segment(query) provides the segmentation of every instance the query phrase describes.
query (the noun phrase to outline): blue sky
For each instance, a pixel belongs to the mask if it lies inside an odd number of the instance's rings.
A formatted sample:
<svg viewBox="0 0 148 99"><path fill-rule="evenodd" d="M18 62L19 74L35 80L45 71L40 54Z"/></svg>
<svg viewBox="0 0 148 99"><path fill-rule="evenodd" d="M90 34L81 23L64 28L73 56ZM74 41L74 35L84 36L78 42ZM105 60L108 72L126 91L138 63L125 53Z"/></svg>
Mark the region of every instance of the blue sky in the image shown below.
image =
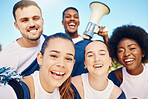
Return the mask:
<svg viewBox="0 0 148 99"><path fill-rule="evenodd" d="M148 5L148 0L95 0L96 1L98 1L106 4L110 9L110 13L107 15L103 16L98 25L108 27L109 31L109 36L111 36L114 29L115 28L122 25L129 24L140 26L148 32ZM65 8L70 7L70 6L75 7L79 10L80 20L80 25L78 29L78 33L81 35L82 35L90 19L91 14L91 10L89 6L90 3L93 2L94 0L34 0L35 1L36 1L41 8L42 10L44 21L44 28L43 33L47 35L49 35L53 34L57 32L64 32L64 30L63 26L61 22L62 20L62 12ZM21 35L19 31L14 27L14 19L12 13L13 6L18 0L1 0L0 5L0 30L0 44L2 45L2 49L4 49L9 44L13 41L17 40L16 39L21 37ZM102 39L102 38L96 35L94 35L93 39Z"/></svg>

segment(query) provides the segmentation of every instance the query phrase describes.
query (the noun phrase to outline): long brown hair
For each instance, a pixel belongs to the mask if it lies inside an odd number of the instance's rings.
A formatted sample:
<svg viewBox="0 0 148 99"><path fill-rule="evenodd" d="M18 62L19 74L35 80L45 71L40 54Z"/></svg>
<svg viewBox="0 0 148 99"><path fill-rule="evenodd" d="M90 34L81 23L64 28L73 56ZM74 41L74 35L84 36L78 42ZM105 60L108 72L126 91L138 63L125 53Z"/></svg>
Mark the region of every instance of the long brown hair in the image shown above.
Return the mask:
<svg viewBox="0 0 148 99"><path fill-rule="evenodd" d="M74 92L71 87L71 76L67 78L67 79L59 88L61 99L74 99ZM66 39L72 42L72 43L74 47L74 44L71 38L67 35L63 33L58 33L51 35L46 38L43 44L40 52L41 52L43 56L45 50L48 45L48 42L51 40L49 39L60 38Z"/></svg>
<svg viewBox="0 0 148 99"><path fill-rule="evenodd" d="M71 76L69 77L68 78L59 88L60 93L61 97L61 99L74 99L74 92L71 87Z"/></svg>

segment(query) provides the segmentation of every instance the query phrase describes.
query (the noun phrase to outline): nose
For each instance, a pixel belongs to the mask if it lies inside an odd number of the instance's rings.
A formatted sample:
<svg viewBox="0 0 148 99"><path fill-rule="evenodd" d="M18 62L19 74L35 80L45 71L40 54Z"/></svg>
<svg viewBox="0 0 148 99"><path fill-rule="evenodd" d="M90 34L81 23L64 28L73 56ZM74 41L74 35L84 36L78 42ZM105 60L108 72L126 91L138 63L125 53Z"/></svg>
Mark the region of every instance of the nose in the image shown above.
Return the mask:
<svg viewBox="0 0 148 99"><path fill-rule="evenodd" d="M74 16L70 16L72 17L69 19L74 20Z"/></svg>
<svg viewBox="0 0 148 99"><path fill-rule="evenodd" d="M66 65L65 64L64 58L59 58L56 65L59 67L63 67L62 68Z"/></svg>
<svg viewBox="0 0 148 99"><path fill-rule="evenodd" d="M30 19L28 24L29 24L30 27L34 27L35 26L35 22L31 19Z"/></svg>
<svg viewBox="0 0 148 99"><path fill-rule="evenodd" d="M95 55L95 62L100 61L100 56L99 55Z"/></svg>
<svg viewBox="0 0 148 99"><path fill-rule="evenodd" d="M130 55L130 51L128 50L127 49L124 53L124 56L129 56Z"/></svg>

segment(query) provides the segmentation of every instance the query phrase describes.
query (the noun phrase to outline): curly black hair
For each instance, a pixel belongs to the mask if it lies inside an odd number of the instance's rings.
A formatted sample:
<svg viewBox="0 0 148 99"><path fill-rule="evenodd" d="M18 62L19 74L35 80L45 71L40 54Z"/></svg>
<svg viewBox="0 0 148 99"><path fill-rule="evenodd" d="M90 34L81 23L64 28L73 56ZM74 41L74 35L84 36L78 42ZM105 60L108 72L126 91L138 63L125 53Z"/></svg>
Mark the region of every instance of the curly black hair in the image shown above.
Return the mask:
<svg viewBox="0 0 148 99"><path fill-rule="evenodd" d="M119 62L117 55L117 47L120 41L125 38L131 39L137 42L143 51L144 51L145 55L142 59L142 63L147 63L148 61L148 35L146 31L142 28L138 26L132 25L125 25L115 28L111 37L109 40L108 45L109 45L110 53L111 56L113 60L117 60L115 61Z"/></svg>

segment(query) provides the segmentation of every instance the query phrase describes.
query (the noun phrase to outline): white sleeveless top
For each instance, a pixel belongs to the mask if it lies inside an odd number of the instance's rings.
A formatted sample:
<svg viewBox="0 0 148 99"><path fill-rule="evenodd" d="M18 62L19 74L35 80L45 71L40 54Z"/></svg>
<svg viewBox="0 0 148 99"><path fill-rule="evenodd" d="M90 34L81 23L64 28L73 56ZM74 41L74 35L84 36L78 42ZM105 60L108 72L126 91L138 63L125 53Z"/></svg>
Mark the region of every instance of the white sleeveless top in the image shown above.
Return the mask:
<svg viewBox="0 0 148 99"><path fill-rule="evenodd" d="M124 66L122 70L123 76L123 81L120 87L124 92L126 96L127 99L135 98L140 99L148 99L148 66L143 66L144 68L143 72L141 74L137 75L131 75L127 72L125 67Z"/></svg>
<svg viewBox="0 0 148 99"><path fill-rule="evenodd" d="M35 71L32 75L33 76L35 91L35 99L60 99L60 97L59 88L56 88L53 93L49 93L44 90L41 85L39 78L39 71Z"/></svg>
<svg viewBox="0 0 148 99"><path fill-rule="evenodd" d="M114 85L112 81L108 79L108 85L106 89L102 91L98 91L92 88L89 83L88 78L88 73L84 73L81 75L84 88L84 99L109 99L110 96L114 87Z"/></svg>

